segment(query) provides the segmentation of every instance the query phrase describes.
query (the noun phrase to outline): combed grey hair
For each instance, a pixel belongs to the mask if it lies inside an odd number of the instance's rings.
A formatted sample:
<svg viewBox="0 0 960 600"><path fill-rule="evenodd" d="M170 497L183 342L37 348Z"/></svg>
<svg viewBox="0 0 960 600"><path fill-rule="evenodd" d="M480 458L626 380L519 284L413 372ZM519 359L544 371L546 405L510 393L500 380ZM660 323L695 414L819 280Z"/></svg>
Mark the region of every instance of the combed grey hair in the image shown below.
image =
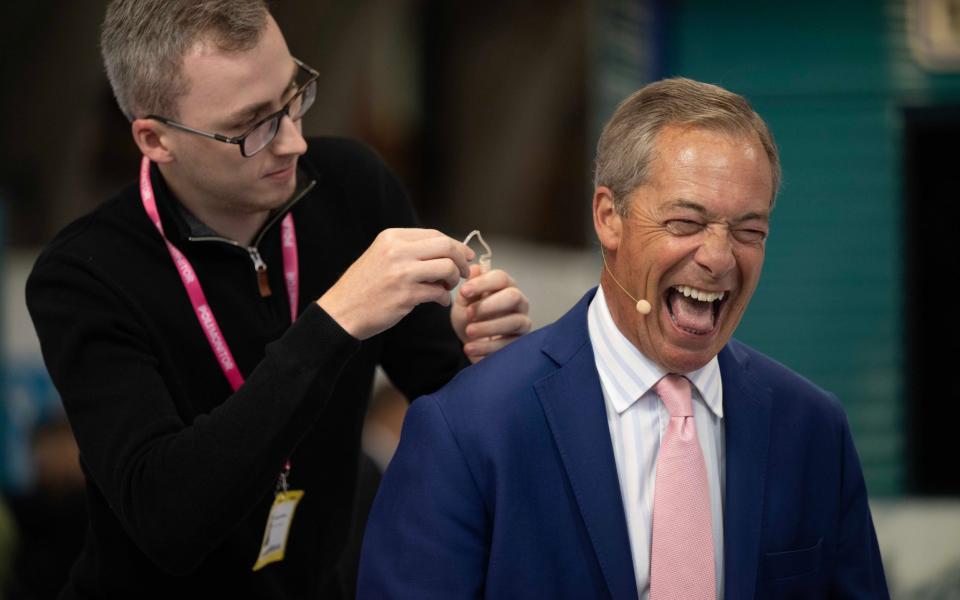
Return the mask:
<svg viewBox="0 0 960 600"><path fill-rule="evenodd" d="M610 121L606 124L598 142L594 176L594 187L607 186L613 193L615 209L622 215L626 214L628 197L635 189L648 182L658 134L667 126L672 125L702 128L740 136L757 136L769 160L772 178L772 194L770 202L772 208L780 184L781 172L778 150L768 127L745 98L720 87L684 78L671 78L648 84L630 96L619 105Z"/></svg>
<svg viewBox="0 0 960 600"><path fill-rule="evenodd" d="M255 47L265 29L268 10L265 0L114 0L108 6L101 33L101 51L107 75L120 108L129 120L153 114L177 118L177 99L188 91L188 83L181 72L184 55L198 42L209 42L226 51L244 51Z"/></svg>

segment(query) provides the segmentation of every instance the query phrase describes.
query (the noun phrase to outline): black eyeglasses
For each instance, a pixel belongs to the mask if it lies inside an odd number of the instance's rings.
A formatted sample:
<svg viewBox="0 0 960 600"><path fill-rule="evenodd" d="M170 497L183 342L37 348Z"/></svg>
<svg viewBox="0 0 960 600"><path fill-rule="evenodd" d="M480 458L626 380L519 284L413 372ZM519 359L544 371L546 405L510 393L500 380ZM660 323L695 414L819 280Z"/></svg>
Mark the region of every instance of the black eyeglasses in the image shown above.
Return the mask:
<svg viewBox="0 0 960 600"><path fill-rule="evenodd" d="M149 115L144 118L158 121L175 128L222 142L239 145L241 153L244 157L250 157L262 150L275 138L279 130L281 121L284 116L288 116L294 121L301 119L314 103L316 97L319 72L294 57L293 59L297 66L308 74L308 80L300 86L294 96L278 111L259 121L244 133L238 136L232 137L196 129L158 115Z"/></svg>

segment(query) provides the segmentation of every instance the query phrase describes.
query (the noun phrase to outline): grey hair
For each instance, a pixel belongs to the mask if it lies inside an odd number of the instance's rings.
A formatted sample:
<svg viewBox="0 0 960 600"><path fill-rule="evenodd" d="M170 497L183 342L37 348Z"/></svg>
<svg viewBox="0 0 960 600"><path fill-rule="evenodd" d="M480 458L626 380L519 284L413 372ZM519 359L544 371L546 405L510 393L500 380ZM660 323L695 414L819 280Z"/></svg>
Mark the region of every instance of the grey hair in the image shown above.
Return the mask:
<svg viewBox="0 0 960 600"><path fill-rule="evenodd" d="M746 99L721 87L684 78L671 78L648 84L630 96L619 105L610 121L606 124L598 142L594 176L594 187L607 186L613 193L615 209L622 215L626 214L628 197L634 190L648 181L657 136L668 125L687 126L712 130L734 135L757 136L769 160L772 179L771 208L774 203L781 179L781 170L778 151L768 126L752 108Z"/></svg>
<svg viewBox="0 0 960 600"><path fill-rule="evenodd" d="M227 51L244 51L255 47L265 29L268 10L265 0L114 0L108 6L101 33L101 51L107 75L120 108L129 120L154 114L175 118L178 97L187 92L188 84L181 72L184 55L198 42L210 42Z"/></svg>

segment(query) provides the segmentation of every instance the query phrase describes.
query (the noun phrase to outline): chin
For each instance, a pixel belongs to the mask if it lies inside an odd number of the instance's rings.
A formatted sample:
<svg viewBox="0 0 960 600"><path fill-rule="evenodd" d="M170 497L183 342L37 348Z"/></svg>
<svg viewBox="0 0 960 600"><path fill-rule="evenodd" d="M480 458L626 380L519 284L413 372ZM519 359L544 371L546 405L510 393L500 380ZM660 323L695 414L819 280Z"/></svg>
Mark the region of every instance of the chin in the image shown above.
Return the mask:
<svg viewBox="0 0 960 600"><path fill-rule="evenodd" d="M679 347L674 345L660 354L661 358L662 366L670 372L679 373L687 373L698 370L710 362L719 352L723 347L726 341L722 344L712 344L708 347L695 349Z"/></svg>
<svg viewBox="0 0 960 600"><path fill-rule="evenodd" d="M710 362L714 355L708 356L693 356L678 358L674 360L670 360L670 364L663 365L668 372L681 374L693 372L703 367Z"/></svg>
<svg viewBox="0 0 960 600"><path fill-rule="evenodd" d="M295 192L297 181L296 177L291 177L280 181L274 181L266 180L268 193L279 195L283 195L286 199Z"/></svg>
<svg viewBox="0 0 960 600"><path fill-rule="evenodd" d="M274 210L283 206L293 195L296 189L295 182L291 182L291 185L285 185L281 187L275 186L271 186L263 190L257 199L254 201L260 210Z"/></svg>

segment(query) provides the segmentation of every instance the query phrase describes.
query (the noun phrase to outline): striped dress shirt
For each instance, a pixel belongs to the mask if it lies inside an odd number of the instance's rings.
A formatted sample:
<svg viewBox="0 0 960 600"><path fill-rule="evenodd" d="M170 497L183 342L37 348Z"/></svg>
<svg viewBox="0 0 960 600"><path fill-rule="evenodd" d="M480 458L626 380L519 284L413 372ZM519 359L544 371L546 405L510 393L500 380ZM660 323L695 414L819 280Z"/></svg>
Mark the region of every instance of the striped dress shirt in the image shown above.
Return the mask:
<svg viewBox="0 0 960 600"><path fill-rule="evenodd" d="M591 303L588 312L588 329L603 393L608 423L624 507L638 592L641 599L649 598L650 555L652 540L652 518L657 455L670 418L669 413L652 388L667 372L646 357L622 334L613 321L601 285ZM717 599L723 599L723 523L724 449L722 388L718 362L715 356L708 364L696 371L682 374L691 381L694 418L698 437L705 459L710 497L717 580Z"/></svg>

